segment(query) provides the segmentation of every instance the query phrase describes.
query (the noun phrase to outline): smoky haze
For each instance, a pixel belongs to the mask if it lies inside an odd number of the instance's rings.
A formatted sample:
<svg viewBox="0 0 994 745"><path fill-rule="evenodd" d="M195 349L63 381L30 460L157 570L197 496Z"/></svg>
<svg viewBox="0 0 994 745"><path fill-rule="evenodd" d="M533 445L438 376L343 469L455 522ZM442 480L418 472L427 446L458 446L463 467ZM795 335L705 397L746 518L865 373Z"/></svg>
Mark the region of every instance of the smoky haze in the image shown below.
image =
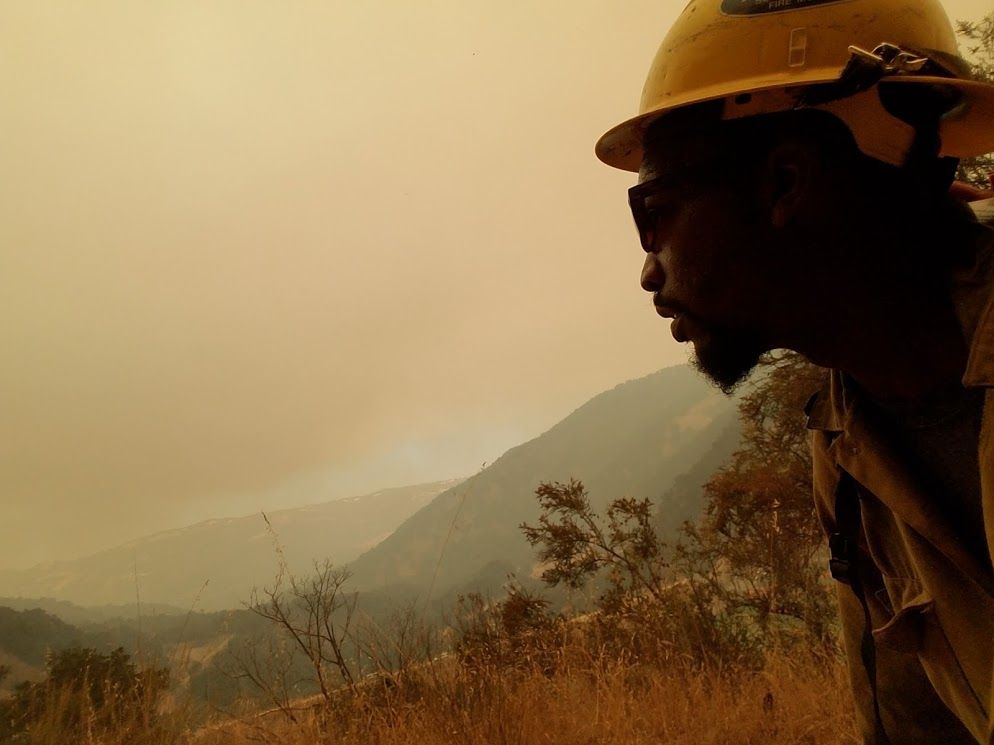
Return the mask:
<svg viewBox="0 0 994 745"><path fill-rule="evenodd" d="M0 528L0 566L16 567L97 550L142 534L210 517L296 505L393 485L463 475L545 428L595 392L684 358L636 285L641 259L623 197L632 177L603 168L591 155L596 136L634 110L647 64L682 3L655 0L552 2L343 2L336 0L135 3L122 0L70 3L39 1L0 6L0 166L0 349L0 470L4 519ZM986 10L982 1L948 3L953 18L977 18Z"/></svg>

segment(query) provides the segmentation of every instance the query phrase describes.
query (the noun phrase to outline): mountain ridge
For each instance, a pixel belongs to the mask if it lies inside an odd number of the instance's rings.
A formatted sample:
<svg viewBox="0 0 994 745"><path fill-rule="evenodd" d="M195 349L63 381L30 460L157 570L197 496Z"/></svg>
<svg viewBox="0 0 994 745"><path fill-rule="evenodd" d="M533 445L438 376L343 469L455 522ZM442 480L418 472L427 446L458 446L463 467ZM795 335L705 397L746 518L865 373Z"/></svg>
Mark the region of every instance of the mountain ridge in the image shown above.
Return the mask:
<svg viewBox="0 0 994 745"><path fill-rule="evenodd" d="M381 490L356 497L348 497L267 513L268 525L259 514L202 521L186 527L161 531L75 559L44 562L24 570L0 570L0 595L32 598L47 597L87 606L135 603L136 591L150 602L211 610L238 607L248 600L252 587L271 581L277 570L277 543L292 572L306 572L314 561L329 559L336 564L345 564L393 531L396 525L443 490L461 482L458 478L443 481Z"/></svg>
<svg viewBox="0 0 994 745"><path fill-rule="evenodd" d="M588 400L540 435L511 448L471 477L385 490L266 513L266 522L261 515L208 519L183 528L165 530L71 562L47 562L22 571L0 571L0 596L49 597L89 606L135 603L136 585L143 601L208 611L244 606L252 590L273 580L281 558L293 574L307 574L316 560L327 559L352 571L351 587L367 594L397 598L438 597L481 583L492 588L502 574L534 575L535 553L524 539L519 525L539 518L534 491L541 482L582 480L596 509L621 496L645 497L653 500L664 541L673 538L682 521L696 518L702 505L701 485L737 445L738 429L735 400L721 394L688 365L678 365L618 384Z"/></svg>

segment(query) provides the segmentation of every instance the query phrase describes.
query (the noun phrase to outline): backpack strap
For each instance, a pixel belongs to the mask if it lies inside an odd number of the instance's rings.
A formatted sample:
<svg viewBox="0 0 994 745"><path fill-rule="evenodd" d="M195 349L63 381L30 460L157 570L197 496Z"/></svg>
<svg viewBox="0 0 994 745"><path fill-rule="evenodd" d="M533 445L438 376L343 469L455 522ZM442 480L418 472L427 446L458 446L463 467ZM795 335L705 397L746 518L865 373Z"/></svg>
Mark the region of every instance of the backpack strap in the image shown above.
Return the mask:
<svg viewBox="0 0 994 745"><path fill-rule="evenodd" d="M876 649L872 631L872 623L864 588L859 569L859 542L863 529L859 486L855 479L845 471L841 471L841 478L835 493L835 518L837 531L829 536L830 556L829 565L833 579L849 586L859 602L863 612L864 623L860 646L860 654L870 685L874 715L874 745L891 745L881 718L877 682Z"/></svg>

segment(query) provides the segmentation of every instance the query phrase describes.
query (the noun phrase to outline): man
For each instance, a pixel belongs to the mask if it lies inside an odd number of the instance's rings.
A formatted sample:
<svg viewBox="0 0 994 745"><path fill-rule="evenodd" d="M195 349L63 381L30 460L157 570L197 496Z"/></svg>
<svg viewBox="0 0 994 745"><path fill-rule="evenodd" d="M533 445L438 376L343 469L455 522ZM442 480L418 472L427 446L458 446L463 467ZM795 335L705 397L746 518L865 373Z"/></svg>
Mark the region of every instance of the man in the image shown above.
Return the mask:
<svg viewBox="0 0 994 745"><path fill-rule="evenodd" d="M994 150L994 87L966 80L950 23L936 0L692 0L664 40L646 81L640 114L605 134L596 151L606 164L640 173L629 199L646 255L641 281L677 340L693 343L698 367L727 392L736 387L769 349L790 348L832 371L830 385L810 403L816 508L828 533L859 722L867 743L990 743L994 658L994 393L994 234L949 193L958 159Z"/></svg>

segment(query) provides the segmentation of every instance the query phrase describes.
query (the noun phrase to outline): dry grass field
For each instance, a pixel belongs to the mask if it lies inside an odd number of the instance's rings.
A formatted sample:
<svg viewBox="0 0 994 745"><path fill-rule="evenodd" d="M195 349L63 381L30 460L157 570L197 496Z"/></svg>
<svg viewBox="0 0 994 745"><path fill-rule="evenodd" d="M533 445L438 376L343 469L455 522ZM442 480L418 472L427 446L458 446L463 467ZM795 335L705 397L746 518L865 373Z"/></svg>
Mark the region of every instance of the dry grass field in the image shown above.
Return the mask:
<svg viewBox="0 0 994 745"><path fill-rule="evenodd" d="M677 745L718 745L776 743L815 745L848 745L858 743L843 665L818 663L809 656L784 655L771 658L759 672L671 671L603 662L573 669L568 667L548 677L538 670L472 677L460 671L426 673L423 680L408 684L420 690L414 697L399 688L356 699L328 711L319 708L299 714L296 724L277 714L228 723L200 731L195 741L205 744L266 742L302 745L313 743L367 743L381 745L440 745L458 742L475 745L526 745L548 743L570 745L666 743Z"/></svg>
<svg viewBox="0 0 994 745"><path fill-rule="evenodd" d="M311 698L288 711L218 715L209 723L198 722L186 707L172 705L169 712L151 712L138 707L111 721L92 719L92 726L65 728L63 713L81 705L56 695L47 703L47 715L14 742L60 745L73 742L88 745L240 745L250 743L309 745L316 743L368 743L372 745L439 745L457 743L472 745L527 745L547 743L570 745L672 743L676 745L719 745L781 743L812 745L850 745L858 743L843 663L799 651L770 655L761 670L693 669L675 662L670 668L623 662L577 649L564 651L554 672L540 664L484 668L464 666L454 655L412 668L402 676L364 685L354 692L344 691L329 703Z"/></svg>

